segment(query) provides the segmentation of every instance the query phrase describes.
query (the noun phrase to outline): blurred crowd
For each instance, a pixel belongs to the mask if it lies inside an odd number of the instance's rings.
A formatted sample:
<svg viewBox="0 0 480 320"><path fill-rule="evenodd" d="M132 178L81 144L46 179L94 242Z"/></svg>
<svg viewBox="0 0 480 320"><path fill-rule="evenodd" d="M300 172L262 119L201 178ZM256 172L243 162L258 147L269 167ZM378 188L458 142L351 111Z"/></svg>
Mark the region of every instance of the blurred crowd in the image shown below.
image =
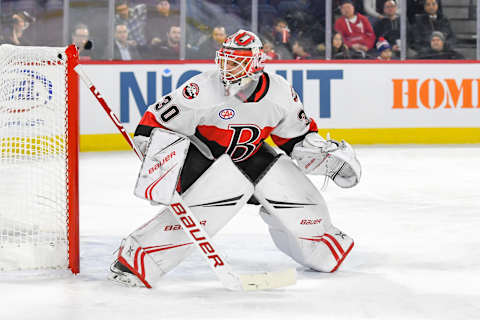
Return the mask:
<svg viewBox="0 0 480 320"><path fill-rule="evenodd" d="M402 45L400 38L401 17L400 1L407 1L407 33L406 50L408 58L423 59L463 59L463 55L456 51L456 36L451 27L449 18L443 14L441 0L333 0L333 16L331 50L331 59L373 59L386 60L399 59ZM113 37L113 60L164 59L178 59L180 55L181 30L179 0L147 0L141 1L116 0L115 5L115 15ZM258 31L264 43L265 52L269 59L324 59L326 54L325 33L325 1L303 0L292 1L278 0L258 0ZM227 35L240 28L251 29L252 0L188 0L187 4L186 39L186 59L212 59ZM36 17L27 10L19 10L2 17L2 31L0 35L0 42L18 45L61 45L61 43L49 43L35 27ZM103 59L107 57L105 35L95 34L99 27L92 28L94 17L88 15L76 17L76 22L70 26L70 40L81 48L81 59ZM87 40L95 39L97 43L92 50L83 49ZM29 35L29 30L37 31Z"/></svg>

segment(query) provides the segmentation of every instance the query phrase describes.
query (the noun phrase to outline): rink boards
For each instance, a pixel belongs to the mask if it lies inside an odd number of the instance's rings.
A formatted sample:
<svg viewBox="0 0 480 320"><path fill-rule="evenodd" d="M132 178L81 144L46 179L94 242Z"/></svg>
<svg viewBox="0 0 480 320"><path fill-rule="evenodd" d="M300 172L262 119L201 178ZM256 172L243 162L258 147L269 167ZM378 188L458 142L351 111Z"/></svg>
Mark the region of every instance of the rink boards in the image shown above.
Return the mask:
<svg viewBox="0 0 480 320"><path fill-rule="evenodd" d="M480 89L479 64L473 61L451 62L414 61L389 63L366 62L362 63L351 61L340 64L321 61L269 63L266 68L268 72L278 74L288 80L304 103L306 113L315 119L322 134L329 132L333 138L342 138L354 144L461 143L480 143ZM129 132L133 131L147 107L200 72L215 69L214 63L203 61L175 61L104 62L96 61L85 64L85 70ZM80 108L80 151L111 150L129 149L87 88L80 84L79 104Z"/></svg>

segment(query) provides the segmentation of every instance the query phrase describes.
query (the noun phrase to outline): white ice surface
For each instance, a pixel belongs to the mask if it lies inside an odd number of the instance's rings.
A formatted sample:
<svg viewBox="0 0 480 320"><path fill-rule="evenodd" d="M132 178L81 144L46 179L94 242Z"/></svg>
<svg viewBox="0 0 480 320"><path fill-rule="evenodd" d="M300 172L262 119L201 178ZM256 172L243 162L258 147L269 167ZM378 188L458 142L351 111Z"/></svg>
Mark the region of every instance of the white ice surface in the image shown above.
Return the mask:
<svg viewBox="0 0 480 320"><path fill-rule="evenodd" d="M7 275L0 275L0 319L68 319L133 319L349 319L480 319L480 146L442 146L358 147L357 152L363 166L363 179L354 189L341 189L331 182L324 193L334 224L355 239L355 246L339 271L333 274L323 274L310 271L298 265L275 249L265 225L257 214L258 207L246 206L215 239L217 246L224 251L235 270L241 273L297 267L299 280L296 285L282 289L259 292L230 292L223 288L199 255L194 254L161 280L153 290L119 287L106 280L109 265L122 238L155 214L158 209L132 195L139 163L132 152L84 153L80 156L81 272L78 276L66 275L36 279L32 277ZM318 188L323 184L323 177L312 177Z"/></svg>

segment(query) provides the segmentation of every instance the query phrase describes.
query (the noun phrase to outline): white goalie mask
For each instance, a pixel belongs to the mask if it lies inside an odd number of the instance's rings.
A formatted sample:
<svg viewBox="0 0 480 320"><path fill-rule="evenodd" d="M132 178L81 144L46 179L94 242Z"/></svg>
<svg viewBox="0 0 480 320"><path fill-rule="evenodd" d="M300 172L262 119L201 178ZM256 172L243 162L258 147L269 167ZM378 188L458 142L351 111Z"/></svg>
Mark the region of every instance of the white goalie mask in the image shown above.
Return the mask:
<svg viewBox="0 0 480 320"><path fill-rule="evenodd" d="M243 79L248 78L254 79L259 77L264 68L265 56L263 49L263 45L259 37L252 32L241 29L226 39L223 44L221 49L216 52L215 62L219 69L221 78L225 86L228 86L234 83L237 83Z"/></svg>

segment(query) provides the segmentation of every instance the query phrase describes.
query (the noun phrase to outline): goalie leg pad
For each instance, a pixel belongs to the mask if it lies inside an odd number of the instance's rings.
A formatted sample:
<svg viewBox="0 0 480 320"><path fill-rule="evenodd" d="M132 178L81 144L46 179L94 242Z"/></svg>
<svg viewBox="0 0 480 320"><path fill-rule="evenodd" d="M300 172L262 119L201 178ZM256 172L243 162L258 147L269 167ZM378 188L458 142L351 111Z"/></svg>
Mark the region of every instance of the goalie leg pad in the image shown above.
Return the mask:
<svg viewBox="0 0 480 320"><path fill-rule="evenodd" d="M332 272L337 270L353 246L353 240L348 236L332 225L327 207L320 193L300 169L287 156L281 156L256 185L254 195L261 204L260 215L264 221L268 224L270 233L275 244L279 249L299 263L315 270L325 272Z"/></svg>
<svg viewBox="0 0 480 320"><path fill-rule="evenodd" d="M141 276L142 281L152 285L163 275L175 267L191 252L192 244L182 228L169 210L165 207L158 215L128 236L123 249L119 251L119 258L128 263L127 267L137 275ZM209 235L213 236L235 216L253 194L253 185L239 170L226 154L215 161L212 165L182 196L185 202L191 209L202 226ZM128 251L132 252L132 258L127 257ZM134 244L131 251L128 244Z"/></svg>

